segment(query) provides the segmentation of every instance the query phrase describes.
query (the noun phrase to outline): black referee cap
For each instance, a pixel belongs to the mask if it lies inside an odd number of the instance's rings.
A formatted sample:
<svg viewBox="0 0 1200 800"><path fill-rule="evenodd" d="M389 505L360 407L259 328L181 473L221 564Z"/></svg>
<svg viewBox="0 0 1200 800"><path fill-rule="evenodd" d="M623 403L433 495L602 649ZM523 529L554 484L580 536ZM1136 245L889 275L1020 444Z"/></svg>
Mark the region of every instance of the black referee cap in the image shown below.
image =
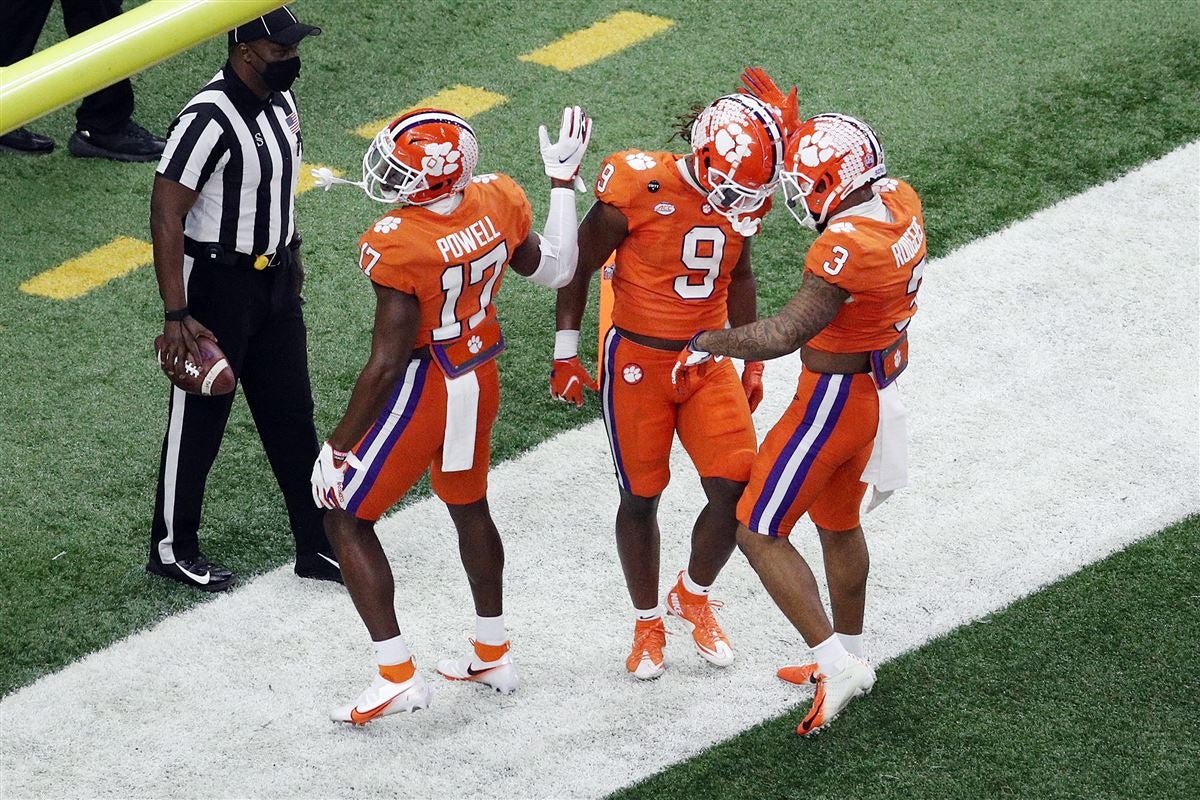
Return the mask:
<svg viewBox="0 0 1200 800"><path fill-rule="evenodd" d="M229 45L253 41L265 38L277 43L289 46L295 45L308 35L321 35L321 28L301 23L289 7L284 6L265 15L252 20L230 31L228 35Z"/></svg>

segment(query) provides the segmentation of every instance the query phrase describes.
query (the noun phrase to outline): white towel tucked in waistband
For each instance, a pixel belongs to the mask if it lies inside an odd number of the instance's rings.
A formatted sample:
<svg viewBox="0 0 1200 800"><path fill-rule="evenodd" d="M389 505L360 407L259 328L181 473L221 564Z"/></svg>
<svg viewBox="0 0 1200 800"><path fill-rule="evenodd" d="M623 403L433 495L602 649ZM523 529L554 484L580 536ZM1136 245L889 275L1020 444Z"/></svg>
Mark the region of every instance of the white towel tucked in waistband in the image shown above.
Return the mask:
<svg viewBox="0 0 1200 800"><path fill-rule="evenodd" d="M887 500L895 490L906 487L908 483L908 443L905 407L897 383L894 382L878 392L879 404L879 424L870 459L861 477L862 481L872 485L872 495L867 507L869 512Z"/></svg>
<svg viewBox="0 0 1200 800"><path fill-rule="evenodd" d="M444 377L447 392L446 421L443 448L442 469L446 472L466 471L472 468L474 460L479 396L479 385L475 372L471 371L457 378Z"/></svg>

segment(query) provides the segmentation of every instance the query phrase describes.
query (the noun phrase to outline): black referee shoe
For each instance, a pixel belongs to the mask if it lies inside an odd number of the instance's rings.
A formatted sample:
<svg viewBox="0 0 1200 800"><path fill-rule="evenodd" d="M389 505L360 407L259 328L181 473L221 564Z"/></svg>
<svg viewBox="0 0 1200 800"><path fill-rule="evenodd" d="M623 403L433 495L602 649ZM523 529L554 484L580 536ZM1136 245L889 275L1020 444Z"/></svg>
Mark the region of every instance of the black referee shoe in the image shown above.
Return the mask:
<svg viewBox="0 0 1200 800"><path fill-rule="evenodd" d="M25 155L44 155L53 151L55 143L50 137L30 131L22 126L0 137L0 151L9 152Z"/></svg>
<svg viewBox="0 0 1200 800"><path fill-rule="evenodd" d="M126 162L138 162L157 161L165 148L166 142L130 120L122 129L109 133L92 132L87 130L77 130L68 140L68 149L73 156L88 158L102 158Z"/></svg>
<svg viewBox="0 0 1200 800"><path fill-rule="evenodd" d="M212 563L201 553L189 559L178 559L174 564L164 564L152 557L146 565L146 571L178 582L204 592L220 592L232 588L237 582L237 576L230 571Z"/></svg>
<svg viewBox="0 0 1200 800"><path fill-rule="evenodd" d="M335 557L329 554L320 552L313 554L298 554L294 570L296 575L302 578L335 582L340 584L344 582L341 574L340 567Z"/></svg>

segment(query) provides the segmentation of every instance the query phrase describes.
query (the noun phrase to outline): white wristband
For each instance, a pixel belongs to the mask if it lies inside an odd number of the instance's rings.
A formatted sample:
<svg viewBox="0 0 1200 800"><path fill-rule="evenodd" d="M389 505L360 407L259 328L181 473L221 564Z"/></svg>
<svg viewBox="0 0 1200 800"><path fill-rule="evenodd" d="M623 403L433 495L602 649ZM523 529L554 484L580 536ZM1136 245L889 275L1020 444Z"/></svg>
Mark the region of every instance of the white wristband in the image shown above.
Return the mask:
<svg viewBox="0 0 1200 800"><path fill-rule="evenodd" d="M578 354L578 346L580 335L580 330L558 330L555 335L554 360L575 358Z"/></svg>

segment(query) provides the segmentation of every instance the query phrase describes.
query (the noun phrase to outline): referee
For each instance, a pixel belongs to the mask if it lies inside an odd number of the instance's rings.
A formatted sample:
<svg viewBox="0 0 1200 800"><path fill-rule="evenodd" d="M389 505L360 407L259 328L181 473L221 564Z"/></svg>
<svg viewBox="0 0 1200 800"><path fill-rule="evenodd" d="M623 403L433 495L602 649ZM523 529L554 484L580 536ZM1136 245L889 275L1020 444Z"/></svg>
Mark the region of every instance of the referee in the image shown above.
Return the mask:
<svg viewBox="0 0 1200 800"><path fill-rule="evenodd" d="M323 529L323 516L311 501L310 468L318 454L300 291L303 278L293 201L302 157L302 141L292 85L300 70L298 43L321 29L301 23L286 6L230 31L228 62L173 121L151 194L151 224L156 277L165 309L163 363L180 363L189 355L199 362L197 338L217 340L240 382L274 474L282 490L297 548L296 574L308 578L342 581ZM197 396L172 387L158 478L147 571L208 592L222 591L236 584L236 575L204 557L199 548L198 531L206 479L219 449L234 396ZM262 502L248 497L243 504Z"/></svg>

